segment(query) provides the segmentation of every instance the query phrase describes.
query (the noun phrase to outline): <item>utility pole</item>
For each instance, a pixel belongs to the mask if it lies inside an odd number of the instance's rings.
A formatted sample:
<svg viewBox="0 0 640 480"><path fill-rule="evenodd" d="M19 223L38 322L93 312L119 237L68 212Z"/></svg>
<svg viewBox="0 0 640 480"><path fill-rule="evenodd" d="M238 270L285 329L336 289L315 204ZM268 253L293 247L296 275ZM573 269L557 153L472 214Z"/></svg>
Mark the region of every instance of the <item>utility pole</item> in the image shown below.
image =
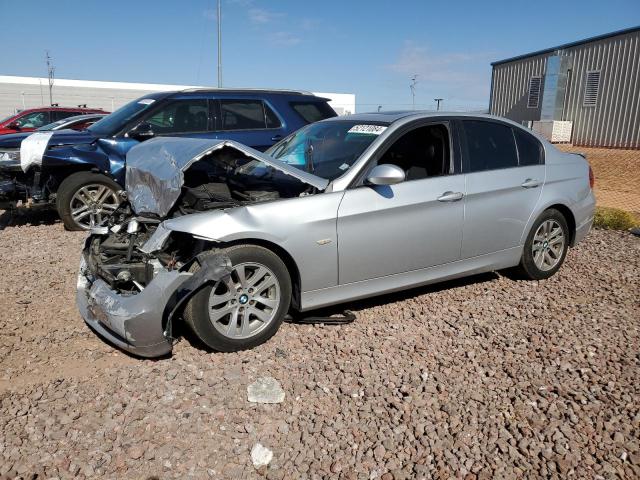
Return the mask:
<svg viewBox="0 0 640 480"><path fill-rule="evenodd" d="M218 45L217 58L218 62L217 67L217 84L218 88L222 88L222 52L221 43L222 39L221 28L221 0L217 0L217 31Z"/></svg>
<svg viewBox="0 0 640 480"><path fill-rule="evenodd" d="M441 110L440 109L440 102L444 100L441 98L435 98L434 100L437 104L437 111Z"/></svg>
<svg viewBox="0 0 640 480"><path fill-rule="evenodd" d="M49 93L50 105L53 105L52 95L52 91L54 82L54 76L55 68L53 64L48 49L46 52L46 61L48 76L49 89Z"/></svg>
<svg viewBox="0 0 640 480"><path fill-rule="evenodd" d="M377 110L377 112L380 112L382 107L382 105L378 105Z"/></svg>
<svg viewBox="0 0 640 480"><path fill-rule="evenodd" d="M415 89L417 82L417 74L414 74L411 78L412 82L410 85L411 92L412 96L412 109L415 110Z"/></svg>

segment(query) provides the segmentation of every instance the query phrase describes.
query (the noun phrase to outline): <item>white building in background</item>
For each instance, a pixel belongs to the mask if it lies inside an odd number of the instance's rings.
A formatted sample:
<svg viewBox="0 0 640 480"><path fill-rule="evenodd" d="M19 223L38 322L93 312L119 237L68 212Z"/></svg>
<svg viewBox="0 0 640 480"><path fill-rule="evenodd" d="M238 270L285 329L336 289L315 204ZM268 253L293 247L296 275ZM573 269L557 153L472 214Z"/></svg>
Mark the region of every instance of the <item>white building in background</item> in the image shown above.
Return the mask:
<svg viewBox="0 0 640 480"><path fill-rule="evenodd" d="M52 102L66 107L86 106L90 108L99 108L109 111L113 111L126 103L150 92L182 90L192 88L214 88L201 86L158 84L60 79L55 79L53 89ZM48 78L10 76L0 76L0 119L24 109L50 105ZM330 104L339 115L355 113L355 94L312 92L316 95L330 99Z"/></svg>

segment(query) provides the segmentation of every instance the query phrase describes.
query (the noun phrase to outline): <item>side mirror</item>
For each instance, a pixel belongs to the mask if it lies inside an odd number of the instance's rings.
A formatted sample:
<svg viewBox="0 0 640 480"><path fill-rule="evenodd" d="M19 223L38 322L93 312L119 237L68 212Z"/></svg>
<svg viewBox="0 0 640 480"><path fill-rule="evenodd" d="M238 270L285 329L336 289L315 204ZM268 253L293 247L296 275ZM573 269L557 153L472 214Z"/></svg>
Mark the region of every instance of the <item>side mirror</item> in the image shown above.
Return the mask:
<svg viewBox="0 0 640 480"><path fill-rule="evenodd" d="M19 123L17 122L13 122L8 125L7 126L6 128L14 130L21 130L21 127Z"/></svg>
<svg viewBox="0 0 640 480"><path fill-rule="evenodd" d="M405 173L399 166L388 164L381 164L373 168L369 173L367 177L367 183L374 185L393 185L405 181Z"/></svg>
<svg viewBox="0 0 640 480"><path fill-rule="evenodd" d="M142 122L134 127L128 132L128 136L139 141L143 141L154 137L155 135L152 128L150 124L145 122Z"/></svg>

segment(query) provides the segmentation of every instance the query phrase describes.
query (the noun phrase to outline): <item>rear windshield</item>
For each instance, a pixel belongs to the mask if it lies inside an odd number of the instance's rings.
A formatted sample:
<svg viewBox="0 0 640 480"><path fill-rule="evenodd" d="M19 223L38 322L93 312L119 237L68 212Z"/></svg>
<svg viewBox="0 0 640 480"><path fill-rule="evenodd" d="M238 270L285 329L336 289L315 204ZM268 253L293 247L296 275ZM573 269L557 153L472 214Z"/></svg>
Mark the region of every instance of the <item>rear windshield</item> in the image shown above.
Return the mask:
<svg viewBox="0 0 640 480"><path fill-rule="evenodd" d="M305 122L310 123L337 116L336 112L325 102L318 102L308 101L306 102L300 101L298 102L291 102L292 107Z"/></svg>

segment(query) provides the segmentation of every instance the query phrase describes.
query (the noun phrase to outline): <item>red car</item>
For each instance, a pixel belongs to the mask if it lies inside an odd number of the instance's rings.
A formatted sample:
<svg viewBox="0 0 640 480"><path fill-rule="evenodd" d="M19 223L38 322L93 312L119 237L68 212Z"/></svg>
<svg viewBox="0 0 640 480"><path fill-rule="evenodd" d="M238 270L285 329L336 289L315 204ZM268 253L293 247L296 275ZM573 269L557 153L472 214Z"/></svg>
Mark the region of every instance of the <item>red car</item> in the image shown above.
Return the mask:
<svg viewBox="0 0 640 480"><path fill-rule="evenodd" d="M0 135L16 133L17 132L29 132L48 124L72 116L93 113L108 113L99 109L78 108L56 107L41 107L39 108L27 109L3 119L0 122Z"/></svg>

